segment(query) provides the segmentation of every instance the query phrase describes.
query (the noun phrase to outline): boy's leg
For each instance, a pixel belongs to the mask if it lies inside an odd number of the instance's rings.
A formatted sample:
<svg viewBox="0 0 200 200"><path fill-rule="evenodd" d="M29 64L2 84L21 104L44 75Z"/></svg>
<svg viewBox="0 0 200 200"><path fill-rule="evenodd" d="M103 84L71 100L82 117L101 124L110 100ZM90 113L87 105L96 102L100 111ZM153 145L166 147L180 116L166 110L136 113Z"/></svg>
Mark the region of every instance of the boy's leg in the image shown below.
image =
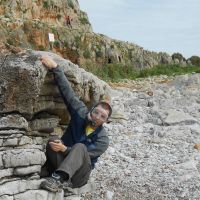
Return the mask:
<svg viewBox="0 0 200 200"><path fill-rule="evenodd" d="M47 175L49 176L46 180L41 183L40 187L43 189L48 190L52 192L57 192L61 190L63 186L62 187L61 178L59 174L55 174L55 171L60 165L65 158L65 156L60 152L56 152L52 150L49 144L50 141L57 140L60 138L56 137L52 137L48 142L46 148L46 154L47 160L44 166L47 170L49 174ZM42 170L41 173L42 175Z"/></svg>
<svg viewBox="0 0 200 200"><path fill-rule="evenodd" d="M73 187L79 187L87 183L89 176L91 172L91 163L89 155L86 146L83 144L79 143L75 145L74 145L67 156L62 162L56 171L57 172L63 172L67 174L72 183Z"/></svg>
<svg viewBox="0 0 200 200"><path fill-rule="evenodd" d="M41 184L41 187L50 191L55 192L59 191L63 186L67 186L68 184L63 183L63 181L69 181L68 183L72 182L72 186L75 187L79 187L87 183L91 170L91 163L90 158L85 145L80 143L74 145L66 157L59 153L55 154L52 150L47 147L47 155L48 159L55 170L52 177L49 178Z"/></svg>
<svg viewBox="0 0 200 200"><path fill-rule="evenodd" d="M62 153L53 151L50 146L49 143L50 142L54 140L58 140L60 138L56 136L54 136L48 140L46 148L46 157L47 159L44 165L42 166L40 176L43 177L51 176L52 173L59 167L61 163L64 159L65 158L63 154Z"/></svg>

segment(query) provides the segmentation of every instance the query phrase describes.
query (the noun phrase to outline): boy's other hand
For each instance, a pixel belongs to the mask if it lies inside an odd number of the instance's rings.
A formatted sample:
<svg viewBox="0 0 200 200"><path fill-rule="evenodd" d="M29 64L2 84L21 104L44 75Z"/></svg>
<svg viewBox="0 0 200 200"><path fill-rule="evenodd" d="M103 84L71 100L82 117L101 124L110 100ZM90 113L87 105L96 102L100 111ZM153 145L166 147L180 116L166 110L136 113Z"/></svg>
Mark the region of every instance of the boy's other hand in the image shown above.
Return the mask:
<svg viewBox="0 0 200 200"><path fill-rule="evenodd" d="M60 152L64 152L68 149L67 148L60 140L55 140L51 142L49 142L49 144L50 146L53 151L57 152L62 151Z"/></svg>

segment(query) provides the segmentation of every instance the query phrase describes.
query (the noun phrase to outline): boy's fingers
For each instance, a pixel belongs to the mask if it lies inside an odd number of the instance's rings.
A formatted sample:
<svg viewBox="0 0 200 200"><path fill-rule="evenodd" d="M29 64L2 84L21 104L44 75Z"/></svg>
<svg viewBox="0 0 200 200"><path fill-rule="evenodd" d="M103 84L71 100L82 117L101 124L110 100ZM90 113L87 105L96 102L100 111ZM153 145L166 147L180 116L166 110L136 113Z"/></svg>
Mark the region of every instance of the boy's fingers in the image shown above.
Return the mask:
<svg viewBox="0 0 200 200"><path fill-rule="evenodd" d="M59 151L61 149L57 147L53 147L55 148L51 148L55 151Z"/></svg>

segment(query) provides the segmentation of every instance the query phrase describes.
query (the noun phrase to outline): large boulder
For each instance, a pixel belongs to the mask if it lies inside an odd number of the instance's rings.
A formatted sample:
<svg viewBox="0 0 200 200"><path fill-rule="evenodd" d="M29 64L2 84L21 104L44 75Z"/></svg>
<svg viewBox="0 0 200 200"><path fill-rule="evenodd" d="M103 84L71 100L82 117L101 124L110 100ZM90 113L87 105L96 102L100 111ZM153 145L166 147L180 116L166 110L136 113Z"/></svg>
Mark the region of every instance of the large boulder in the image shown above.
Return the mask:
<svg viewBox="0 0 200 200"><path fill-rule="evenodd" d="M23 55L9 55L5 58L6 57L0 57L0 61L2 64L0 70L0 79L1 83L0 88L0 92L1 96L0 101L0 113L14 112L13 111L21 113L31 117L35 114L49 109L51 112L56 113L60 110L60 114L61 113L65 112L65 106L64 106L56 85L54 83L53 77L52 73L48 72L45 68L41 63L39 59L41 55L45 55L47 54L55 59L56 62L63 68L66 75L70 81L73 87L76 92L85 103L91 105L98 101L101 95L105 94L109 94L110 87L107 84L91 74L80 68L76 65L52 53L40 52L35 51L31 51Z"/></svg>
<svg viewBox="0 0 200 200"><path fill-rule="evenodd" d="M63 58L52 53L32 51L21 51L20 49L14 48L11 53L7 51L0 55L0 145L0 200L21 200L29 198L36 200L39 198L41 200L65 200L64 192L54 194L43 190L39 190L39 186L42 181L39 176L41 166L46 162L45 151L45 145L51 134L61 135L69 120L66 108L54 80L52 72L48 71L42 64L39 58L43 55L49 55L63 68L64 72L76 93L89 107L96 103L104 94L109 95L111 88L107 84L78 66Z"/></svg>

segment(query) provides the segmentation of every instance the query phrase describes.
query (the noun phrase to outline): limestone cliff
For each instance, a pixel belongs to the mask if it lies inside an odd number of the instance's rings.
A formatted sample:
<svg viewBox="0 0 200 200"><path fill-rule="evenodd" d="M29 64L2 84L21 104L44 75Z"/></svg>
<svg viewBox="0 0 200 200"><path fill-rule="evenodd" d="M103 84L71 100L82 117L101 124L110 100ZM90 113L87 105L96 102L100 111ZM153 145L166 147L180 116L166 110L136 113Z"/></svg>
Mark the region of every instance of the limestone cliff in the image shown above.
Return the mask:
<svg viewBox="0 0 200 200"><path fill-rule="evenodd" d="M40 170L46 159L44 152L46 143L51 134L61 135L69 120L69 116L67 116L67 111L59 92L54 82L53 75L43 66L39 60L40 56L47 54L53 58L63 69L77 95L89 106L97 102L102 95L110 93L110 87L104 82L85 70L53 53L38 51L19 52L14 54L1 46L0 55L0 200L10 199L19 199L17 200L27 199L27 195L32 200L50 200L65 200L63 192L58 194L53 194L43 190L39 190L41 180L39 176Z"/></svg>
<svg viewBox="0 0 200 200"><path fill-rule="evenodd" d="M85 12L81 11L77 0L15 0L17 1L9 0L0 0L0 42L10 44L17 46L39 50L49 50L51 49L55 52L60 54L65 58L70 59L73 63L78 64L83 67L90 66L101 66L107 63L121 63L127 65L131 65L138 68L149 67L162 63L171 63L171 57L165 53L157 53L148 51L137 45L131 43L115 40L101 34L97 34L93 33L91 25ZM55 37L55 41L53 44L49 44L48 33L53 33ZM66 17L70 16L70 21L67 26Z"/></svg>

